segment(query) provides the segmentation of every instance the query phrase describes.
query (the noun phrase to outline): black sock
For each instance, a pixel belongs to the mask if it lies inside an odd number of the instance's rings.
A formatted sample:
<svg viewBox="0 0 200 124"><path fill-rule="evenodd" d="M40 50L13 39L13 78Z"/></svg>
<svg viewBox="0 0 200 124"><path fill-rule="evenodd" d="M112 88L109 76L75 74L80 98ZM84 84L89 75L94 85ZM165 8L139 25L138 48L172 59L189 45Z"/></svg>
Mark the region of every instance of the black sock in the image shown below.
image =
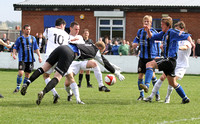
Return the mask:
<svg viewBox="0 0 200 124"><path fill-rule="evenodd" d="M41 67L39 68L33 73L29 79L31 82L27 81L28 86L30 83L31 83L41 75L45 72L44 71Z"/></svg>
<svg viewBox="0 0 200 124"><path fill-rule="evenodd" d="M59 82L57 78L53 77L55 78L50 79L52 80L50 81L49 82L46 86L43 91L43 94L46 94L47 93L55 87L58 83Z"/></svg>
<svg viewBox="0 0 200 124"><path fill-rule="evenodd" d="M79 84L80 86L82 81L83 75L84 74L79 74Z"/></svg>
<svg viewBox="0 0 200 124"><path fill-rule="evenodd" d="M87 85L90 85L90 74L85 74L86 79L87 83Z"/></svg>

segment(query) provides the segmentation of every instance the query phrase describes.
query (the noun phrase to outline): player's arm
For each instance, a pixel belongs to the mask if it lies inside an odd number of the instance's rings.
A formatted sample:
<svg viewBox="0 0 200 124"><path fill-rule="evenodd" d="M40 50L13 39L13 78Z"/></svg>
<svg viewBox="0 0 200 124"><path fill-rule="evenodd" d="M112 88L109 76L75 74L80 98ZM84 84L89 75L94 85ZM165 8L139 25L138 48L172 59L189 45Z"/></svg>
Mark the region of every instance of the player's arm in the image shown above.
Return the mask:
<svg viewBox="0 0 200 124"><path fill-rule="evenodd" d="M13 54L13 59L16 59L17 51L19 48L20 42L20 38L17 38L17 39L14 45L13 49L13 53L12 56Z"/></svg>
<svg viewBox="0 0 200 124"><path fill-rule="evenodd" d="M9 45L2 40L0 38L0 45L2 45L8 48L11 48L11 45Z"/></svg>
<svg viewBox="0 0 200 124"><path fill-rule="evenodd" d="M96 60L102 65L109 71L112 73L113 73L117 76L120 81L122 81L126 78L121 74L120 73L120 69L119 71L120 68L119 67L115 65L110 63L103 55L101 55L100 51L98 51L94 59Z"/></svg>
<svg viewBox="0 0 200 124"><path fill-rule="evenodd" d="M42 60L39 49L36 49L35 51L38 56L38 59L41 64Z"/></svg>
<svg viewBox="0 0 200 124"><path fill-rule="evenodd" d="M193 57L195 57L195 45L193 41L192 40L191 36L190 35L187 39L191 44L192 45Z"/></svg>
<svg viewBox="0 0 200 124"><path fill-rule="evenodd" d="M13 52L12 56L13 54L13 59L16 59L17 51L17 50L13 48Z"/></svg>
<svg viewBox="0 0 200 124"><path fill-rule="evenodd" d="M146 25L144 25L144 28L147 33L148 37L151 38L152 36L152 32L150 31L150 27Z"/></svg>
<svg viewBox="0 0 200 124"><path fill-rule="evenodd" d="M179 50L186 50L190 47L187 45L183 45L185 46L179 46Z"/></svg>

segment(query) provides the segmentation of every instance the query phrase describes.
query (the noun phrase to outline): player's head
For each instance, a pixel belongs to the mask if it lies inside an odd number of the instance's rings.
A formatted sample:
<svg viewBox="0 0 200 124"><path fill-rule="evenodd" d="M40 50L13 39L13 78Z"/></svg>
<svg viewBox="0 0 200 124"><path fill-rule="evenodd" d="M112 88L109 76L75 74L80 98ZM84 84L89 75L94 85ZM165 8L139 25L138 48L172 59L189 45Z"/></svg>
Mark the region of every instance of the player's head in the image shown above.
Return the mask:
<svg viewBox="0 0 200 124"><path fill-rule="evenodd" d="M149 15L145 15L143 18L143 25L147 25L147 26L151 27L152 21L152 16Z"/></svg>
<svg viewBox="0 0 200 124"><path fill-rule="evenodd" d="M184 31L185 29L185 23L182 21L177 22L175 25L174 23L174 28L179 29L177 30Z"/></svg>
<svg viewBox="0 0 200 124"><path fill-rule="evenodd" d="M99 49L101 53L103 53L105 49L105 45L103 41L99 41L95 43L95 46Z"/></svg>
<svg viewBox="0 0 200 124"><path fill-rule="evenodd" d="M74 21L74 23L73 21L70 25L70 34L76 36L74 35L78 35L80 30L80 26L79 23Z"/></svg>
<svg viewBox="0 0 200 124"><path fill-rule="evenodd" d="M31 29L30 25L26 24L23 26L23 32L25 36L31 35L30 34Z"/></svg>
<svg viewBox="0 0 200 124"><path fill-rule="evenodd" d="M66 26L66 23L64 19L60 18L58 18L55 23L55 26L61 26L62 24Z"/></svg>
<svg viewBox="0 0 200 124"><path fill-rule="evenodd" d="M89 37L89 29L84 29L83 32L83 38L85 39Z"/></svg>
<svg viewBox="0 0 200 124"><path fill-rule="evenodd" d="M168 17L163 17L161 20L161 27L163 32L168 32L166 31L170 28L172 28L173 21L171 17L167 16Z"/></svg>

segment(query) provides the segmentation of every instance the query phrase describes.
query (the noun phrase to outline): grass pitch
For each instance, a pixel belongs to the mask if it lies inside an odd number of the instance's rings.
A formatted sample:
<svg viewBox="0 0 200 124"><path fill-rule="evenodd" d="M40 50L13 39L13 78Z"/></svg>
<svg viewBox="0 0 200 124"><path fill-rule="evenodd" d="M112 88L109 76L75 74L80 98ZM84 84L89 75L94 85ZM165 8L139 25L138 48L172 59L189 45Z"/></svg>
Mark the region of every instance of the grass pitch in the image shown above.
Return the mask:
<svg viewBox="0 0 200 124"><path fill-rule="evenodd" d="M187 95L191 101L189 104L181 104L181 99L178 95L175 90L173 92L171 96L171 100L170 104L166 104L162 102L156 102L154 99L152 103L135 100L139 97L139 93L137 83L137 74L124 74L126 80L122 82L118 81L115 85L107 87L112 91L108 93L98 91L98 86L97 82L93 73L91 75L91 82L94 88L87 88L86 85L85 76L83 79L82 86L79 90L81 99L87 104L81 105L77 104L74 95L72 101L70 102L67 101L67 94L64 88L64 77L62 80L56 87L56 89L60 96L59 102L57 104L53 104L53 97L51 92L45 95L40 106L36 105L37 93L42 90L45 86L42 76L30 85L28 90L26 96L22 96L20 93L14 94L12 93L16 87L16 83L17 71L11 71L1 70L0 73L1 79L1 83L0 92L5 98L0 99L0 124L25 123L32 123L36 124L40 123L44 124L49 123L67 123L74 124L78 123L85 124L98 124L96 123L105 124L164 124L168 123L189 124L196 124L200 123L200 105L199 90L200 86L199 82L199 75L187 75L179 82L184 89ZM161 101L165 99L165 97L167 90L167 81L165 81L160 89ZM144 95L147 97L150 93L152 88L152 84L151 83L149 93ZM104 78L107 73L104 73L103 76ZM157 73L157 78L161 77ZM78 81L78 76L76 76L76 81Z"/></svg>

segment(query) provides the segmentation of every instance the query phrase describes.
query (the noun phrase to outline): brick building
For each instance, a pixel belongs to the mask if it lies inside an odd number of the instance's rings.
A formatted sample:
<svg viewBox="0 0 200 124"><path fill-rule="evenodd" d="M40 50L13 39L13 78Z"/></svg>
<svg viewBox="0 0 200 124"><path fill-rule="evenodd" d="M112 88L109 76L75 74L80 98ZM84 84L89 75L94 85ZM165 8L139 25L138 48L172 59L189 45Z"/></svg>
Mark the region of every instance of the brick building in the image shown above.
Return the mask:
<svg viewBox="0 0 200 124"><path fill-rule="evenodd" d="M160 19L163 16L170 16L174 19L174 23L180 20L184 21L186 23L186 27L189 33L191 33L194 40L197 40L200 36L199 34L200 32L199 24L200 20L200 0L187 1L189 0L164 0L166 1L158 0L152 0L148 1L134 0L81 0L72 1L66 0L24 0L26 1L14 4L14 9L17 11L22 11L22 25L26 24L30 24L32 28L32 36L37 32L43 32L45 28L53 26L56 19L60 17L64 18L67 23L66 31L69 31L69 26L72 21L76 21L80 23L81 27L80 35L85 27L90 30L90 38L96 41L101 37L108 36L112 39L124 39L132 41L136 35L138 29L142 27L142 20L143 16L147 14L153 16L153 27L159 31L161 30L160 23Z"/></svg>

